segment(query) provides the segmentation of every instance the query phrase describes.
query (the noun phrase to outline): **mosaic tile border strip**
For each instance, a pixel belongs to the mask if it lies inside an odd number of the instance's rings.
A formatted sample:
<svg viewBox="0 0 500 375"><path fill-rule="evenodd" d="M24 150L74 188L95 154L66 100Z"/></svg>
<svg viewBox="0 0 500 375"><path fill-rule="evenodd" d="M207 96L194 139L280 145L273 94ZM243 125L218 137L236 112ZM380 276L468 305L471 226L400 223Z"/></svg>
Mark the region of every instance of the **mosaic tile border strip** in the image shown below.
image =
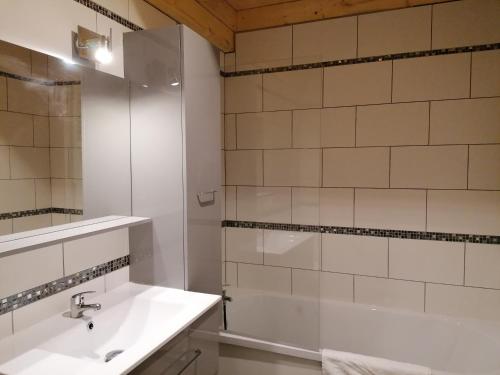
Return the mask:
<svg viewBox="0 0 500 375"><path fill-rule="evenodd" d="M130 258L128 254L126 256L119 258L55 280L24 291L0 299L0 315L4 314L54 295L69 289L127 266L130 264Z"/></svg>
<svg viewBox="0 0 500 375"><path fill-rule="evenodd" d="M488 235L435 232L398 230L350 227L327 226L277 223L242 221L224 220L221 227L244 228L289 231L319 233L324 233L380 237L406 239L458 242L476 243L485 244L500 244L500 236Z"/></svg>
<svg viewBox="0 0 500 375"><path fill-rule="evenodd" d="M461 53L495 50L500 49L500 43L495 43L493 44L476 45L461 47L421 51L401 53L366 57L346 59L339 60L305 64L284 66L280 67L266 68L249 70L232 72L221 72L222 77L235 77L251 75L302 70L354 64L395 60L442 55L456 54Z"/></svg>
<svg viewBox="0 0 500 375"><path fill-rule="evenodd" d="M46 86L58 86L77 85L81 84L81 81L59 81L39 79L39 78L26 77L8 72L0 71L0 77L4 77L23 81L35 83Z"/></svg>
<svg viewBox="0 0 500 375"><path fill-rule="evenodd" d="M76 2L87 7L108 18L134 31L144 30L142 28L135 24L122 17L106 8L90 0L73 0Z"/></svg>
<svg viewBox="0 0 500 375"><path fill-rule="evenodd" d="M28 210L3 213L0 213L0 220L14 219L23 217L34 216L53 213L64 214L83 215L83 209L60 208L54 207L45 208Z"/></svg>

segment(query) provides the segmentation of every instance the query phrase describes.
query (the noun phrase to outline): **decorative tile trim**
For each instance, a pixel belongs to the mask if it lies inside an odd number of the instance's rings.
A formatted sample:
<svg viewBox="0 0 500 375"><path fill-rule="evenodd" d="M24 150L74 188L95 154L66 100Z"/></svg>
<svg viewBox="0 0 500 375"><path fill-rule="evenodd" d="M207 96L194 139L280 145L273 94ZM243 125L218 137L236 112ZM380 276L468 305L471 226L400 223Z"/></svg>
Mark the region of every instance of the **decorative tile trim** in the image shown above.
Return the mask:
<svg viewBox="0 0 500 375"><path fill-rule="evenodd" d="M73 0L76 2L87 7L88 8L93 10L102 15L134 31L144 30L137 25L124 18L91 0Z"/></svg>
<svg viewBox="0 0 500 375"><path fill-rule="evenodd" d="M276 223L261 222L239 221L226 220L222 222L222 227L245 228L303 232L341 234L348 235L367 236L391 238L425 240L455 242L479 243L484 244L500 244L500 236L488 235L450 233L440 232L413 231L386 229L328 226Z"/></svg>
<svg viewBox="0 0 500 375"><path fill-rule="evenodd" d="M221 72L222 77L233 77L280 72L303 70L335 66L356 64L374 62L396 60L431 56L444 55L500 49L500 43L495 43L493 44L477 45L461 47L411 52L374 56L339 60L305 64L248 70L232 72Z"/></svg>
<svg viewBox="0 0 500 375"><path fill-rule="evenodd" d="M64 81L46 80L37 78L27 77L7 72L1 71L0 72L0 77L5 77L18 80L30 82L46 86L59 86L74 85L78 85L82 83L79 81Z"/></svg>
<svg viewBox="0 0 500 375"><path fill-rule="evenodd" d="M0 298L0 315L7 313L59 293L71 288L107 274L127 266L130 264L129 254L125 256L87 269L58 279L18 293L7 297Z"/></svg>
<svg viewBox="0 0 500 375"><path fill-rule="evenodd" d="M0 213L0 220L13 219L23 217L34 216L53 213L64 214L83 215L83 209L60 208L54 207L46 208L28 210L4 213Z"/></svg>

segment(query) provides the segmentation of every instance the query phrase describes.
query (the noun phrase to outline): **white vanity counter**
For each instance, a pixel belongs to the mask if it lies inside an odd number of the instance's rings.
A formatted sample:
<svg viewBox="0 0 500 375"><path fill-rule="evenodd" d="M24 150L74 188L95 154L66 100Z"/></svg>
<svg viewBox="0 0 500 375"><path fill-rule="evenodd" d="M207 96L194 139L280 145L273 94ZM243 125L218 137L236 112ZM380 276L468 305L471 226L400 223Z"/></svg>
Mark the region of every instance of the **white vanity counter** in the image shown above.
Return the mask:
<svg viewBox="0 0 500 375"><path fill-rule="evenodd" d="M0 341L0 374L38 375L43 374L59 375L96 374L102 375L113 374L126 374L185 329L220 301L220 296L191 292L175 289L127 283L116 289L88 301L90 303L100 303L103 308L99 311L85 311L86 318L72 319L59 314L4 339ZM124 351L105 364L105 355L115 349ZM93 321L93 329L89 331L88 326L89 321Z"/></svg>

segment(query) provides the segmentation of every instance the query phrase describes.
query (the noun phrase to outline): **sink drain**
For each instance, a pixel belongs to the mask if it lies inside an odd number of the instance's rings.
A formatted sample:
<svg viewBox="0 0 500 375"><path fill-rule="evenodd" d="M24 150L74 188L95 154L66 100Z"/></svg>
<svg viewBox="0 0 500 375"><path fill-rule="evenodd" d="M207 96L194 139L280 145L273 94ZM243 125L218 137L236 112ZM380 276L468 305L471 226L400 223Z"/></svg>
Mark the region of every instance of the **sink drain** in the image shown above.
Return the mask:
<svg viewBox="0 0 500 375"><path fill-rule="evenodd" d="M115 350L108 352L105 356L105 362L109 362L110 361L117 356L122 353L123 353L123 350Z"/></svg>

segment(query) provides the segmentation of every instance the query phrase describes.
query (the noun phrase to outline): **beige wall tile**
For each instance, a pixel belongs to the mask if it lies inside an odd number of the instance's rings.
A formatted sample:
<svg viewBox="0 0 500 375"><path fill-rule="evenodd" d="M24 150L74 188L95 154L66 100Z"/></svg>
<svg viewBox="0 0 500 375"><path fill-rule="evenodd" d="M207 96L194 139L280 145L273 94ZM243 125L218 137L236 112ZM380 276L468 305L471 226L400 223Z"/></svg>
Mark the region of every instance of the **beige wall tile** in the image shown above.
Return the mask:
<svg viewBox="0 0 500 375"><path fill-rule="evenodd" d="M392 98L393 102L408 102L412 101L445 99L464 98L469 97L470 81L470 54L466 53L458 54L423 57L407 59L395 60L393 70L393 87Z"/></svg>
<svg viewBox="0 0 500 375"><path fill-rule="evenodd" d="M62 246L60 243L50 246L36 249L0 258L0 296L5 297L59 278L63 276L63 263ZM21 278L20 275L20 270L24 271Z"/></svg>
<svg viewBox="0 0 500 375"><path fill-rule="evenodd" d="M224 149L229 150L236 149L236 115L234 114L224 115L224 120L223 133L222 131L223 137L223 145Z"/></svg>
<svg viewBox="0 0 500 375"><path fill-rule="evenodd" d="M226 183L229 185L263 185L263 166L262 151L258 150L243 150L241 151L226 151L225 155L226 159Z"/></svg>
<svg viewBox="0 0 500 375"><path fill-rule="evenodd" d="M31 179L27 180L0 180L0 212L8 212L28 210L35 208L35 191L34 180Z"/></svg>
<svg viewBox="0 0 500 375"><path fill-rule="evenodd" d="M68 64L62 60L58 58L51 56L47 56L47 74L49 79L59 81L78 81L82 79L82 69L80 65L76 64Z"/></svg>
<svg viewBox="0 0 500 375"><path fill-rule="evenodd" d="M285 187L237 187L237 220L250 221L274 222L281 223L291 223L291 188Z"/></svg>
<svg viewBox="0 0 500 375"><path fill-rule="evenodd" d="M320 272L320 296L322 303L331 300L336 301L353 302L354 292L353 288L354 284L354 276L352 275L341 274L326 272Z"/></svg>
<svg viewBox="0 0 500 375"><path fill-rule="evenodd" d="M105 285L106 293L130 281L130 270L129 265L118 270L113 271L109 273L104 276L105 280Z"/></svg>
<svg viewBox="0 0 500 375"><path fill-rule="evenodd" d="M10 179L11 174L10 167L10 151L8 146L0 146L0 179Z"/></svg>
<svg viewBox="0 0 500 375"><path fill-rule="evenodd" d="M325 149L323 152L323 186L328 187L389 187L389 149L381 147L373 147L371 148L339 148Z"/></svg>
<svg viewBox="0 0 500 375"><path fill-rule="evenodd" d="M225 103L225 113L257 112L262 111L262 75L247 75L249 76L233 77L228 77L224 79L225 93L224 91Z"/></svg>
<svg viewBox="0 0 500 375"><path fill-rule="evenodd" d="M408 281L394 280L390 279L361 276L355 276L355 302L363 304L397 308L400 309L424 312L424 283Z"/></svg>
<svg viewBox="0 0 500 375"><path fill-rule="evenodd" d="M469 169L468 188L473 189L500 190L500 145L471 145L469 153Z"/></svg>
<svg viewBox="0 0 500 375"><path fill-rule="evenodd" d="M500 96L500 50L494 50L492 51L488 51L476 52L472 54L471 92L472 97Z"/></svg>
<svg viewBox="0 0 500 375"><path fill-rule="evenodd" d="M269 186L315 186L319 187L321 184L321 150L315 149L292 149L288 150L268 150L264 151L264 185Z"/></svg>
<svg viewBox="0 0 500 375"><path fill-rule="evenodd" d="M48 227L52 225L51 214L46 214L42 215L31 216L15 218L13 220L13 233L28 231Z"/></svg>
<svg viewBox="0 0 500 375"><path fill-rule="evenodd" d="M37 147L49 147L50 143L50 135L49 118L44 116L33 116L33 124L34 128L33 132L34 136L34 145Z"/></svg>
<svg viewBox="0 0 500 375"><path fill-rule="evenodd" d="M222 228L221 231L221 257L222 263L224 263L226 260L226 228ZM223 266L223 272L225 268L223 264ZM223 276L223 280L224 282L224 278Z"/></svg>
<svg viewBox="0 0 500 375"><path fill-rule="evenodd" d="M462 1L452 2L441 4L434 4L433 9L432 42L432 48L436 49L492 43L500 41L500 29L498 26L498 19L500 19L500 3L495 0L464 0Z"/></svg>
<svg viewBox="0 0 500 375"><path fill-rule="evenodd" d="M430 313L489 320L500 320L500 290L456 286L437 284L427 284L426 291L426 312Z"/></svg>
<svg viewBox="0 0 500 375"><path fill-rule="evenodd" d="M355 194L355 227L410 230L425 231L426 215L426 192L422 190L398 189L356 189Z"/></svg>
<svg viewBox="0 0 500 375"><path fill-rule="evenodd" d="M8 78L8 107L9 111L41 115L48 115L48 99L49 87L30 82Z"/></svg>
<svg viewBox="0 0 500 375"><path fill-rule="evenodd" d="M366 106L357 107L356 122L356 146L383 146L406 145L426 145L428 142L429 120L429 103L418 102L420 103L407 103Z"/></svg>
<svg viewBox="0 0 500 375"><path fill-rule="evenodd" d="M392 62L388 61L382 62L367 63L330 67L324 69L324 106L332 107L370 104L387 103L391 101L391 76Z"/></svg>
<svg viewBox="0 0 500 375"><path fill-rule="evenodd" d="M428 50L431 48L431 6L422 6L384 12L378 12L359 16L358 21L358 57L385 55L404 52Z"/></svg>
<svg viewBox="0 0 500 375"><path fill-rule="evenodd" d="M10 154L12 178L20 179L21 178L46 178L50 177L50 165L49 148L11 147Z"/></svg>
<svg viewBox="0 0 500 375"><path fill-rule="evenodd" d="M417 146L393 147L391 151L390 187L394 188L424 188L447 189L467 189L467 163L468 153L467 146L454 145L452 146Z"/></svg>
<svg viewBox="0 0 500 375"><path fill-rule="evenodd" d="M225 185L226 183L226 158L225 151L223 150L221 150L221 159L220 157L221 165L221 185Z"/></svg>
<svg viewBox="0 0 500 375"><path fill-rule="evenodd" d="M69 178L80 179L82 179L82 149L80 148L70 148L69 151L68 160L69 170L68 172Z"/></svg>
<svg viewBox="0 0 500 375"><path fill-rule="evenodd" d="M90 236L64 242L64 268L65 276L124 256L129 255L129 233L128 228L124 228Z"/></svg>
<svg viewBox="0 0 500 375"><path fill-rule="evenodd" d="M496 191L462 191L450 190L436 191L430 190L428 193L428 209L427 230L438 232L466 233L500 235L500 192Z"/></svg>
<svg viewBox="0 0 500 375"><path fill-rule="evenodd" d="M0 235L4 235L11 234L12 232L12 228L13 222L12 224L12 219L3 219L5 220L0 220Z"/></svg>
<svg viewBox="0 0 500 375"><path fill-rule="evenodd" d="M220 111L221 113L225 113L227 108L226 104L225 85L226 78L225 78L221 76L220 79L220 97L221 95L220 102ZM241 92L240 90L240 94L241 96Z"/></svg>
<svg viewBox="0 0 500 375"><path fill-rule="evenodd" d="M59 178L69 178L69 158L68 153L69 149L63 148L50 148L50 177Z"/></svg>
<svg viewBox="0 0 500 375"><path fill-rule="evenodd" d="M4 77L0 77L0 110L7 110L7 87L6 78Z"/></svg>
<svg viewBox="0 0 500 375"><path fill-rule="evenodd" d="M236 220L236 186L226 186L225 189L225 216L226 220Z"/></svg>
<svg viewBox="0 0 500 375"><path fill-rule="evenodd" d="M228 261L248 263L259 264L263 264L264 251L263 248L263 230L259 229L241 228L226 228L226 258Z"/></svg>
<svg viewBox="0 0 500 375"><path fill-rule="evenodd" d="M143 28L147 29L158 28L167 26L171 26L177 23L172 19L143 0L130 0L129 5L129 20L134 23Z"/></svg>
<svg viewBox="0 0 500 375"><path fill-rule="evenodd" d="M486 98L482 99L470 99L432 102L430 114L430 144L457 144L480 143L491 143L500 142L500 98Z"/></svg>
<svg viewBox="0 0 500 375"><path fill-rule="evenodd" d="M60 225L70 223L70 215L68 214L53 214L55 213L51 214L52 218L52 225Z"/></svg>
<svg viewBox="0 0 500 375"><path fill-rule="evenodd" d="M321 147L354 147L355 143L355 133L356 111L356 107L345 107L341 108L325 108L321 110Z"/></svg>
<svg viewBox="0 0 500 375"><path fill-rule="evenodd" d="M389 277L393 278L411 280L463 285L464 275L464 244L457 242L429 241L425 240L414 240L391 238L389 240Z"/></svg>
<svg viewBox="0 0 500 375"><path fill-rule="evenodd" d="M237 263L225 262L226 278L226 285L237 287Z"/></svg>
<svg viewBox="0 0 500 375"><path fill-rule="evenodd" d="M292 26L286 26L269 29L238 33L235 34L236 63L236 70L247 70L291 65L292 61Z"/></svg>
<svg viewBox="0 0 500 375"><path fill-rule="evenodd" d="M76 179L57 179L55 178L51 180L52 205L55 207L83 209L82 198L82 180Z"/></svg>
<svg viewBox="0 0 500 375"><path fill-rule="evenodd" d="M49 114L52 116L81 116L81 100L80 85L67 85L63 86L54 86L49 89Z"/></svg>
<svg viewBox="0 0 500 375"><path fill-rule="evenodd" d="M221 114L221 123L220 127L221 143L221 149L222 151L225 147L225 126L225 115L223 114ZM235 116L233 115L227 115L230 116Z"/></svg>
<svg viewBox="0 0 500 375"><path fill-rule="evenodd" d="M348 188L322 188L320 191L320 224L330 226L340 226L351 227L353 226L354 204L354 189Z"/></svg>
<svg viewBox="0 0 500 375"><path fill-rule="evenodd" d="M301 296L310 297L318 299L320 294L320 272L316 271L308 270L296 269L292 269L292 295L296 295Z"/></svg>
<svg viewBox="0 0 500 375"><path fill-rule="evenodd" d="M276 112L269 112L237 114L237 145L238 149L260 149L287 148L291 148L292 126L292 113L289 111L280 111Z"/></svg>
<svg viewBox="0 0 500 375"><path fill-rule="evenodd" d="M265 74L263 78L263 99L264 111L295 109L303 109L320 108L322 105L322 91L323 73L322 69L307 69L294 71Z"/></svg>
<svg viewBox="0 0 500 375"><path fill-rule="evenodd" d="M299 110L293 111L293 135L292 143L294 148L317 148L321 147L321 109L311 109L309 110Z"/></svg>
<svg viewBox="0 0 500 375"><path fill-rule="evenodd" d="M294 232L288 231L264 230L264 264L269 265L316 270L319 270L320 266L321 237L319 233Z"/></svg>
<svg viewBox="0 0 500 375"><path fill-rule="evenodd" d="M48 56L42 53L37 52L32 50L31 53L31 60L32 64L31 71L31 76L36 78L47 79L48 75Z"/></svg>
<svg viewBox="0 0 500 375"><path fill-rule="evenodd" d="M500 272L498 272L498 266L500 263L500 245L467 243L466 246L465 269L465 285L472 286L500 289Z"/></svg>
<svg viewBox="0 0 500 375"><path fill-rule="evenodd" d="M318 188L292 188L292 224L298 224L319 225L319 205L320 201Z"/></svg>
<svg viewBox="0 0 500 375"><path fill-rule="evenodd" d="M379 237L359 236L350 235L322 234L322 270L344 273L386 277L388 274L388 239Z"/></svg>
<svg viewBox="0 0 500 375"><path fill-rule="evenodd" d="M224 71L227 72L234 72L236 69L236 59L234 51L233 53L225 53L224 56Z"/></svg>
<svg viewBox="0 0 500 375"><path fill-rule="evenodd" d="M50 125L50 147L81 147L81 121L80 117L49 117Z"/></svg>
<svg viewBox="0 0 500 375"><path fill-rule="evenodd" d="M12 335L13 331L12 322L12 312L10 312L0 315L0 340L8 336Z"/></svg>
<svg viewBox="0 0 500 375"><path fill-rule="evenodd" d="M339 18L293 25L293 64L303 64L352 58L356 57L357 33L357 22L356 17Z"/></svg>
<svg viewBox="0 0 500 375"><path fill-rule="evenodd" d="M26 77L31 77L31 61L30 50L14 44L8 43L0 40L0 71L4 71L10 73L20 75Z"/></svg>
<svg viewBox="0 0 500 375"><path fill-rule="evenodd" d="M0 145L27 146L33 146L33 120L31 115L0 111Z"/></svg>
<svg viewBox="0 0 500 375"><path fill-rule="evenodd" d="M36 179L35 182L36 205L36 208L46 208L51 207L51 190L50 179Z"/></svg>
<svg viewBox="0 0 500 375"><path fill-rule="evenodd" d="M238 264L238 287L241 288L265 291L270 292L274 292L282 294L291 294L291 269L287 268L245 264Z"/></svg>

